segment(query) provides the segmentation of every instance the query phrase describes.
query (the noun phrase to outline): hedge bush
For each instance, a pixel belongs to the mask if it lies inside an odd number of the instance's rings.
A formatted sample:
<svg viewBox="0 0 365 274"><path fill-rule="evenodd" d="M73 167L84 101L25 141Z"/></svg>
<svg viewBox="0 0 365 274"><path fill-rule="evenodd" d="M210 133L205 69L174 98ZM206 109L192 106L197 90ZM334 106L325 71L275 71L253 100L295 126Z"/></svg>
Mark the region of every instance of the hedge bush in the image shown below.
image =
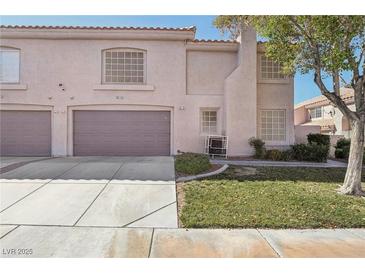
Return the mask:
<svg viewBox="0 0 365 274"><path fill-rule="evenodd" d="M342 138L338 140L335 147L335 157L338 158L343 159L347 159L349 156L349 154L351 142L349 139Z"/></svg>
<svg viewBox="0 0 365 274"><path fill-rule="evenodd" d="M312 133L307 135L307 139L309 144L313 144L324 145L328 147L329 149L330 145L330 137L329 135L317 134L312 134Z"/></svg>
<svg viewBox="0 0 365 274"><path fill-rule="evenodd" d="M341 159L348 159L349 157L351 142L351 140L350 139L342 138L338 140L335 147L335 157ZM365 163L365 147L364 150L363 159L364 165Z"/></svg>
<svg viewBox="0 0 365 274"><path fill-rule="evenodd" d="M209 156L207 155L195 153L182 153L184 154L177 155L175 161L175 168L178 173L184 173L182 174L192 175L201 173L210 169L211 165L209 160Z"/></svg>
<svg viewBox="0 0 365 274"><path fill-rule="evenodd" d="M326 161L328 157L329 149L327 145L321 144L313 143L311 144L297 144L292 146L293 154L294 159L301 161L302 161L325 162L327 162Z"/></svg>
<svg viewBox="0 0 365 274"><path fill-rule="evenodd" d="M276 161L289 161L293 159L293 154L291 149L282 151L277 149L272 149L266 151L265 159Z"/></svg>
<svg viewBox="0 0 365 274"><path fill-rule="evenodd" d="M253 137L249 139L249 145L254 148L255 152L254 157L260 159L264 158L266 153L265 144L265 142L258 138Z"/></svg>

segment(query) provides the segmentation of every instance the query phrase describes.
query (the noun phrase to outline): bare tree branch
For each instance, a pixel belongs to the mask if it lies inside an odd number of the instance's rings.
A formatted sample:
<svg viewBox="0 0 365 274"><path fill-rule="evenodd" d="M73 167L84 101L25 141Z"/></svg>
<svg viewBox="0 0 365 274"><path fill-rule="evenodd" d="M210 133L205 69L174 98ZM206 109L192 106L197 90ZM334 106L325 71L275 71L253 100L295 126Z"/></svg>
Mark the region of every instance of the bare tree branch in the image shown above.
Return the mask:
<svg viewBox="0 0 365 274"><path fill-rule="evenodd" d="M318 67L317 66L314 77L314 82L316 83L320 90L322 94L323 95L331 102L336 105L345 116L351 121L359 120L360 118L355 112L351 111L341 97L334 93L331 93L327 88L323 82L322 78L322 74L320 68Z"/></svg>

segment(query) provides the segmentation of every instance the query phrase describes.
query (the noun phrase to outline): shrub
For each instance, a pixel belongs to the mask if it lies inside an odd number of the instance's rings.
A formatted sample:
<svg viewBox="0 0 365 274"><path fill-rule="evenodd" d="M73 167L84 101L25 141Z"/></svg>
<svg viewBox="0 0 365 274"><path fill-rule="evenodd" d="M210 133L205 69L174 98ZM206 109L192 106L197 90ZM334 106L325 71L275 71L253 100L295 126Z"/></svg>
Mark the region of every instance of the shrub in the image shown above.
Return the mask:
<svg viewBox="0 0 365 274"><path fill-rule="evenodd" d="M335 157L341 159L348 159L349 157L351 142L351 140L350 139L342 138L338 140L335 147ZM365 163L365 147L364 150L363 159L364 165Z"/></svg>
<svg viewBox="0 0 365 274"><path fill-rule="evenodd" d="M345 158L345 154L342 148L336 148L335 153L335 158L342 159L344 159Z"/></svg>
<svg viewBox="0 0 365 274"><path fill-rule="evenodd" d="M265 153L266 151L265 146L265 142L258 138L253 137L249 139L249 145L252 147L254 147L255 151L254 157L260 159L265 157Z"/></svg>
<svg viewBox="0 0 365 274"><path fill-rule="evenodd" d="M350 139L342 138L338 140L335 147L338 148L342 148L346 146L350 146L351 142L351 140Z"/></svg>
<svg viewBox="0 0 365 274"><path fill-rule="evenodd" d="M277 161L281 161L282 159L282 152L280 150L276 149L270 149L272 150L267 150L265 156L265 158L270 160Z"/></svg>
<svg viewBox="0 0 365 274"><path fill-rule="evenodd" d="M272 150L267 150L265 155L265 159L276 161L288 161L292 160L292 151L291 149L282 151L277 149L270 149Z"/></svg>
<svg viewBox="0 0 365 274"><path fill-rule="evenodd" d="M351 142L349 139L342 138L338 140L335 147L335 157L338 158L343 159L347 159L349 156L349 154Z"/></svg>
<svg viewBox="0 0 365 274"><path fill-rule="evenodd" d="M307 144L296 144L291 146L292 148L293 154L293 158L299 161L304 161L305 156L304 156L307 152Z"/></svg>
<svg viewBox="0 0 365 274"><path fill-rule="evenodd" d="M293 160L293 153L292 149L287 149L289 150L282 151L282 160L284 161L288 161Z"/></svg>
<svg viewBox="0 0 365 274"><path fill-rule="evenodd" d="M208 170L212 167L209 160L209 156L207 155L195 153L182 153L184 154L177 155L175 161L175 167L176 171L180 173L192 175L193 174L198 174Z"/></svg>
<svg viewBox="0 0 365 274"><path fill-rule="evenodd" d="M307 135L307 139L309 144L313 144L324 145L328 147L329 149L330 145L330 137L329 135L317 134L312 134L312 133Z"/></svg>
<svg viewBox="0 0 365 274"><path fill-rule="evenodd" d="M293 154L294 159L301 161L325 162L327 160L328 154L328 150L329 150L327 146L323 144L311 143L313 144L297 144L292 146Z"/></svg>

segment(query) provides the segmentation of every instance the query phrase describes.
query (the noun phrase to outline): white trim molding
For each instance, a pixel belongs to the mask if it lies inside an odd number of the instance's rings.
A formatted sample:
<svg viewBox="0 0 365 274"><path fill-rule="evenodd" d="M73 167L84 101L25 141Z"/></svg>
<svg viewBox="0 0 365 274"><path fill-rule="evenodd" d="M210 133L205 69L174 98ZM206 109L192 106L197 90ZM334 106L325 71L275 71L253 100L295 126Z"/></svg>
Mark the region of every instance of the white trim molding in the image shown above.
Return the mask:
<svg viewBox="0 0 365 274"><path fill-rule="evenodd" d="M26 84L0 84L0 90L27 90L27 88L28 88Z"/></svg>

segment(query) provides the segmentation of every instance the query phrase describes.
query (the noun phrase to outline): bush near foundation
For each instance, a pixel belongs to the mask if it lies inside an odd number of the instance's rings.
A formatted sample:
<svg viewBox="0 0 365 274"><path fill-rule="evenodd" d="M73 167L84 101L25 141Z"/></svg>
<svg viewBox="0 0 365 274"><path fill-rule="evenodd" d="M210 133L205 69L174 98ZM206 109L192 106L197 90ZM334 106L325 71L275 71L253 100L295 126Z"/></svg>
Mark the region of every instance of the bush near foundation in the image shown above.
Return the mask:
<svg viewBox="0 0 365 274"><path fill-rule="evenodd" d="M351 142L349 139L342 138L338 140L335 147L335 157L341 159L348 159L349 155L350 148Z"/></svg>
<svg viewBox="0 0 365 274"><path fill-rule="evenodd" d="M289 161L293 159L293 154L291 149L286 150L282 151L277 149L272 149L266 151L265 159L276 161Z"/></svg>
<svg viewBox="0 0 365 274"><path fill-rule="evenodd" d="M258 138L253 137L249 139L249 145L254 148L255 152L254 157L258 159L261 159L265 157L266 151L265 146L265 142Z"/></svg>
<svg viewBox="0 0 365 274"><path fill-rule="evenodd" d="M329 149L327 145L326 145L314 143L312 144L297 144L292 146L293 154L293 158L299 161L305 161L322 162L326 162L326 161L328 157Z"/></svg>
<svg viewBox="0 0 365 274"><path fill-rule="evenodd" d="M330 146L330 137L329 135L319 134L312 134L312 133L307 135L307 139L309 144L315 144L328 146L328 149Z"/></svg>
<svg viewBox="0 0 365 274"><path fill-rule="evenodd" d="M348 159L349 157L351 143L350 139L342 138L338 140L335 147L335 157L339 159ZM364 150L363 159L364 165L365 163L365 147Z"/></svg>

